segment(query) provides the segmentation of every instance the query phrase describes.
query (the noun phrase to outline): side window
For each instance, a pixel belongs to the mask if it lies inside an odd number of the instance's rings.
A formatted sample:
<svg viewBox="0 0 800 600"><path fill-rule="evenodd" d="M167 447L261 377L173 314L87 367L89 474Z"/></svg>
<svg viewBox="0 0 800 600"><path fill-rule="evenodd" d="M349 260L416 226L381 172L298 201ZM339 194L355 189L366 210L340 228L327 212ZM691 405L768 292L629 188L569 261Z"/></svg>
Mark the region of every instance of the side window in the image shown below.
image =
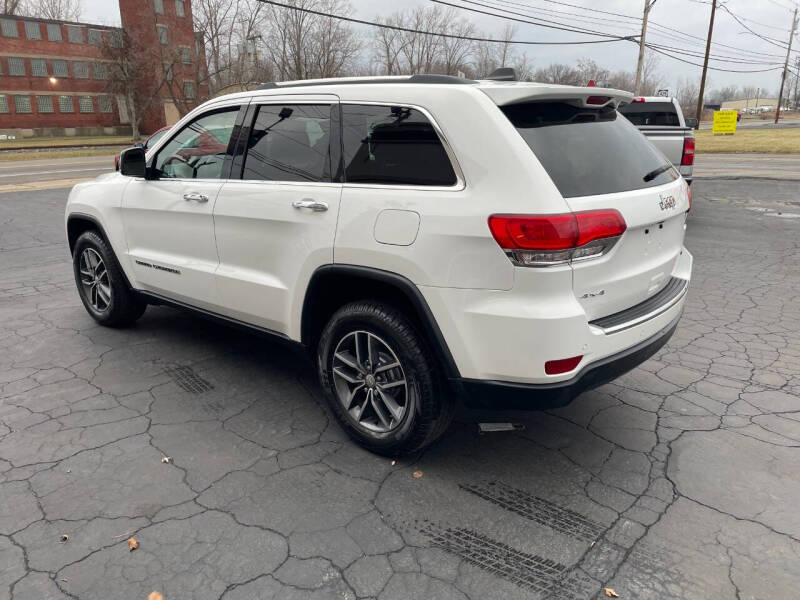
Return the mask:
<svg viewBox="0 0 800 600"><path fill-rule="evenodd" d="M311 182L330 182L330 105L299 105L263 105L259 107L248 144L244 167L243 180L251 180Z"/></svg>
<svg viewBox="0 0 800 600"><path fill-rule="evenodd" d="M235 108L203 115L186 126L167 143L159 152L155 160L154 167L159 178L204 179L221 179L223 166L239 109Z"/></svg>
<svg viewBox="0 0 800 600"><path fill-rule="evenodd" d="M447 186L456 185L457 178L447 153L433 125L420 111L404 107L361 105L342 105L345 176L347 182L394 185Z"/></svg>

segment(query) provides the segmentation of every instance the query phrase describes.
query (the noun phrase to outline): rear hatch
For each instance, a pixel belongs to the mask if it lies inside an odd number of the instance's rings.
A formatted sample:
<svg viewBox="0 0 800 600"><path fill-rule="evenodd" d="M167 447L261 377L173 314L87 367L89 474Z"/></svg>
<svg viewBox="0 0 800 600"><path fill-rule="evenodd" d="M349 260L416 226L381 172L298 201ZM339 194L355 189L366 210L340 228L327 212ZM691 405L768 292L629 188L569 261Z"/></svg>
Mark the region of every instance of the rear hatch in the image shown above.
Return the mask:
<svg viewBox="0 0 800 600"><path fill-rule="evenodd" d="M606 89L584 88L582 95L574 92L564 99L553 96L523 98L500 106L541 163L573 212L613 209L619 211L626 224L626 231L604 256L572 261L574 292L590 320L622 311L648 299L666 286L682 249L686 214L689 204L685 183L669 161L615 108L619 99L613 92L605 97Z"/></svg>

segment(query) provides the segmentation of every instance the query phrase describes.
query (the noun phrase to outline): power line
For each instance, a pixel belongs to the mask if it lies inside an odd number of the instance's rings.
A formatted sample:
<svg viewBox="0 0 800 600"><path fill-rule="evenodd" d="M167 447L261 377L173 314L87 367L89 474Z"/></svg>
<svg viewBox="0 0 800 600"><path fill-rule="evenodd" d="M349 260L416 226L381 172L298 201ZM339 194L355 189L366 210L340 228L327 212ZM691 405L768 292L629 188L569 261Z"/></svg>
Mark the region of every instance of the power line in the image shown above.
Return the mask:
<svg viewBox="0 0 800 600"><path fill-rule="evenodd" d="M744 23L742 20L725 5L721 3L720 7L724 10L746 30L757 37L768 43L784 50L788 49L788 45L780 41L763 35L755 31Z"/></svg>

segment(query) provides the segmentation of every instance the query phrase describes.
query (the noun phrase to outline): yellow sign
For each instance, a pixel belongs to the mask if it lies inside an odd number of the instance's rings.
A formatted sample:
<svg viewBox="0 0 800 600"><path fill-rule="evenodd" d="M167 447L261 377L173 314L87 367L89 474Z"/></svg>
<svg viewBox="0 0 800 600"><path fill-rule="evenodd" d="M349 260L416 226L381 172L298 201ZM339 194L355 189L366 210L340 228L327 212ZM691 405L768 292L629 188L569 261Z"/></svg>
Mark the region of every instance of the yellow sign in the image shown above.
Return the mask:
<svg viewBox="0 0 800 600"><path fill-rule="evenodd" d="M738 113L738 110L720 110L714 112L712 130L713 135L721 134L734 134L736 130Z"/></svg>

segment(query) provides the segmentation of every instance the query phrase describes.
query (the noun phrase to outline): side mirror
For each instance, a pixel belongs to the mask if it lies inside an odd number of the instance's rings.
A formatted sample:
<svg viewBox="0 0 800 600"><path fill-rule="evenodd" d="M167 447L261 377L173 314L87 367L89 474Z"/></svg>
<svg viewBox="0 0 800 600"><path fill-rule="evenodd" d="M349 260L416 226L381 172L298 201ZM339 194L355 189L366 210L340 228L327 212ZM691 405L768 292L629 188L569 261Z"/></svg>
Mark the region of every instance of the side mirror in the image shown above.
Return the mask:
<svg viewBox="0 0 800 600"><path fill-rule="evenodd" d="M688 127L694 129L698 128L698 119L694 118L686 118L685 120L687 128Z"/></svg>
<svg viewBox="0 0 800 600"><path fill-rule="evenodd" d="M133 147L121 151L119 162L119 170L122 175L141 178L146 178L147 169L144 149L139 147Z"/></svg>

